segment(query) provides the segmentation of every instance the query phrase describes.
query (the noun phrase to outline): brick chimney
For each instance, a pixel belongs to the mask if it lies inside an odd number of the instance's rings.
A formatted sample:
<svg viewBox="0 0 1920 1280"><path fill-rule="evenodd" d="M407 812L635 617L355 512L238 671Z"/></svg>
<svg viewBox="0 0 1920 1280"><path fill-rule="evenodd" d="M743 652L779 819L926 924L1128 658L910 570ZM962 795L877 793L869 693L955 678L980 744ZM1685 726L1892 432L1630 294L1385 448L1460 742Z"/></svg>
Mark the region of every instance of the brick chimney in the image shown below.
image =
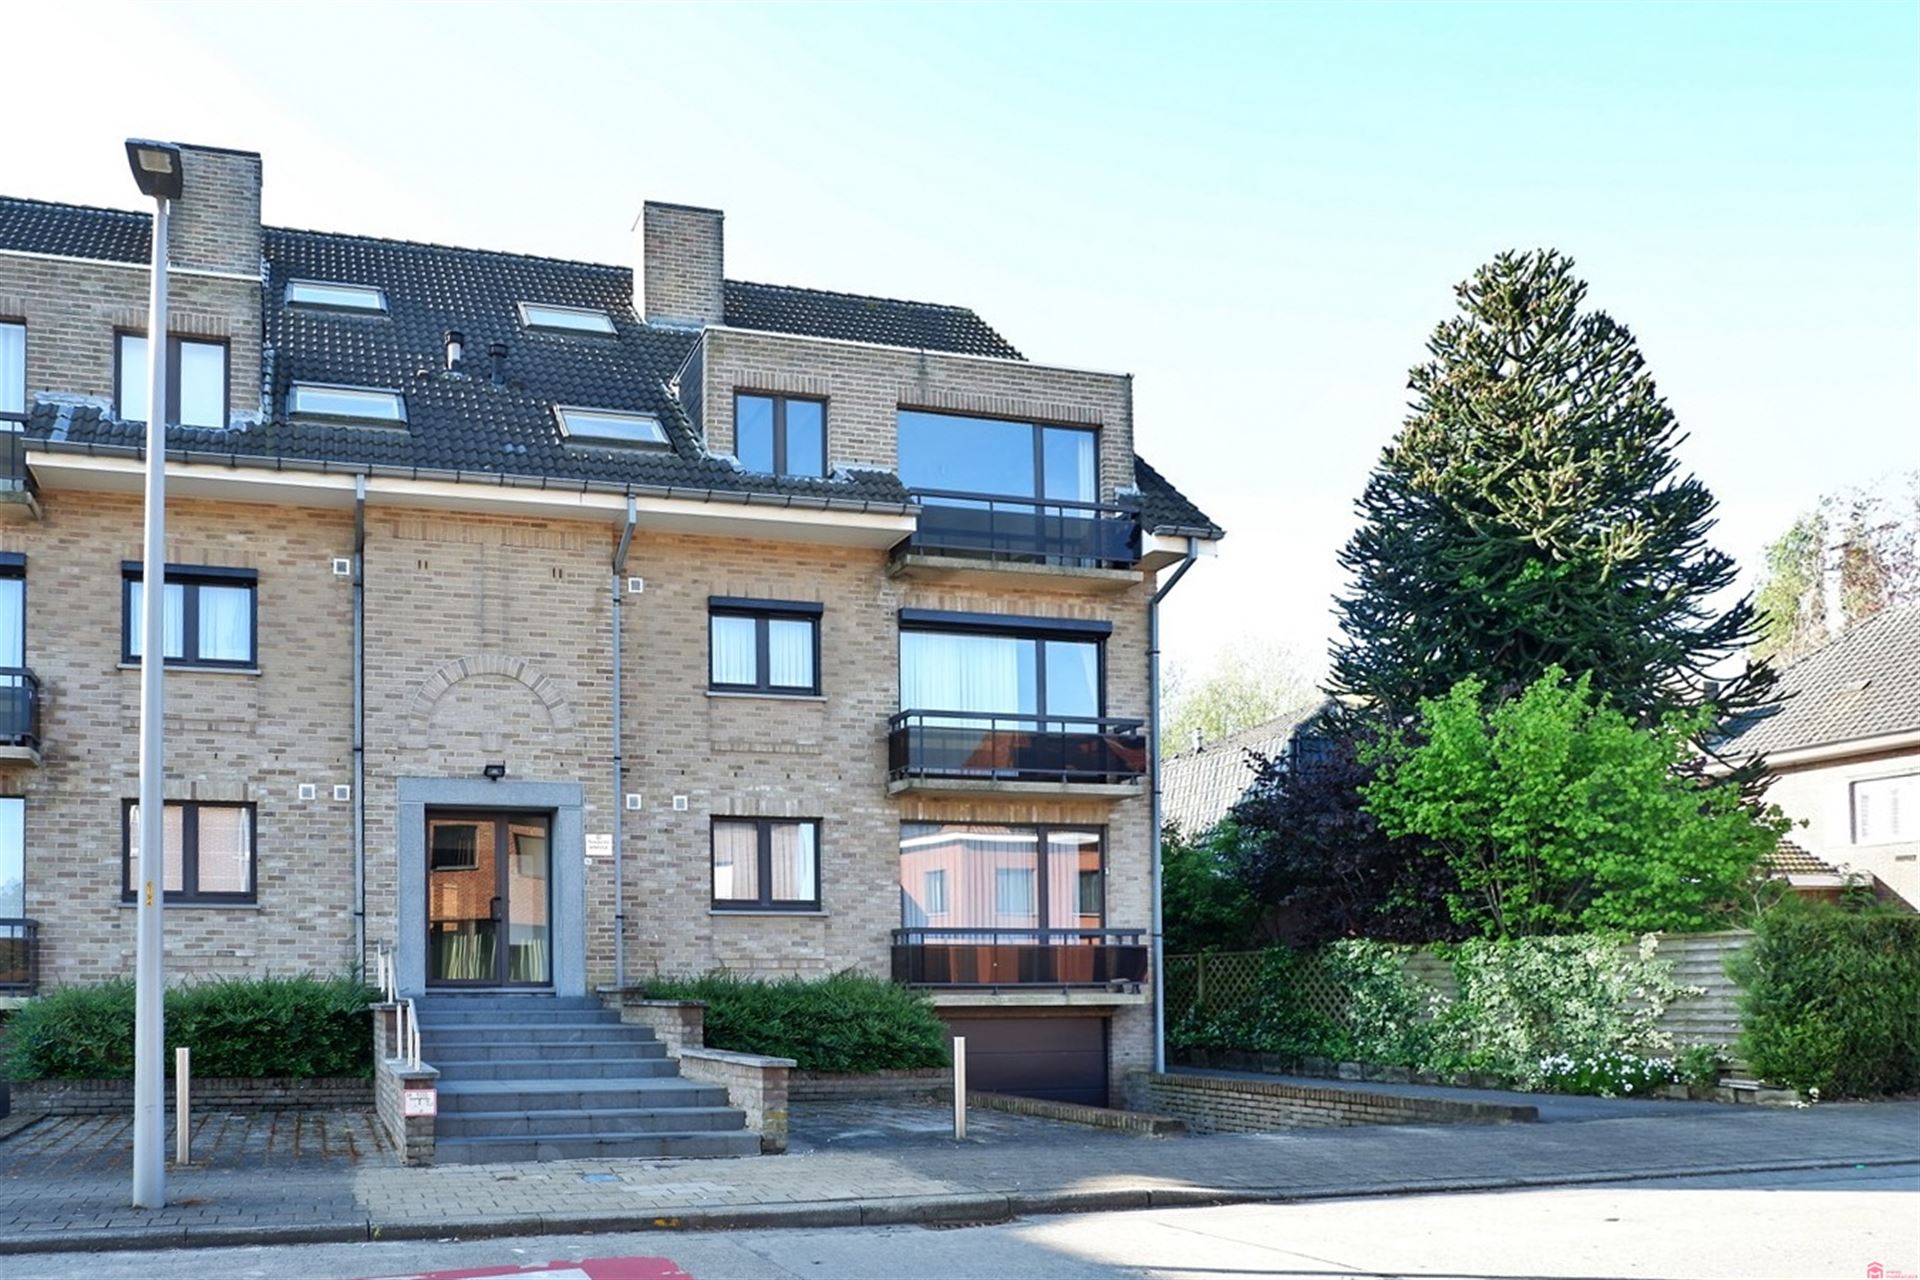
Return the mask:
<svg viewBox="0 0 1920 1280"><path fill-rule="evenodd" d="M648 200L635 227L638 255L634 275L635 309L647 322L674 327L695 328L723 323L723 215L720 211Z"/></svg>
<svg viewBox="0 0 1920 1280"><path fill-rule="evenodd" d="M259 276L263 253L261 226L262 159L258 153L182 144L183 193L170 212L170 261L173 266L238 274L250 277Z"/></svg>

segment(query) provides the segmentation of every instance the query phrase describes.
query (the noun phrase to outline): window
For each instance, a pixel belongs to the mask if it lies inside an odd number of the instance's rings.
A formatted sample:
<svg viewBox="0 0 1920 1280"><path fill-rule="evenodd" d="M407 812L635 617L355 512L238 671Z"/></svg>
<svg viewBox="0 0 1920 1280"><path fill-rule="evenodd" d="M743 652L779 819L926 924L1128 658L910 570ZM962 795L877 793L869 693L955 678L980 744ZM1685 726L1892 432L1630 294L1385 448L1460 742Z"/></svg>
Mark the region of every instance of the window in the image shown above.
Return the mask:
<svg viewBox="0 0 1920 1280"><path fill-rule="evenodd" d="M1852 839L1854 844L1876 844L1920 840L1920 773L1851 783Z"/></svg>
<svg viewBox="0 0 1920 1280"><path fill-rule="evenodd" d="M1098 499L1097 432L1090 428L1057 426L902 409L897 419L900 480L908 487L959 493L1091 503Z"/></svg>
<svg viewBox="0 0 1920 1280"><path fill-rule="evenodd" d="M25 917L24 876L24 799L17 797L0 798L0 919L19 919ZM7 965L0 962L0 986L8 982ZM7 935L0 933L0 953L4 953Z"/></svg>
<svg viewBox="0 0 1920 1280"><path fill-rule="evenodd" d="M552 329L605 334L613 334L617 331L609 315L601 310L521 301L518 306L521 323L528 328Z"/></svg>
<svg viewBox="0 0 1920 1280"><path fill-rule="evenodd" d="M736 455L744 469L757 473L818 478L826 475L826 403L822 400L740 393L736 395L735 410Z"/></svg>
<svg viewBox="0 0 1920 1280"><path fill-rule="evenodd" d="M164 657L170 665L236 668L253 668L256 664L256 627L257 575L254 570L168 565L163 590ZM137 561L123 562L123 662L137 662L142 654L143 566Z"/></svg>
<svg viewBox="0 0 1920 1280"><path fill-rule="evenodd" d="M960 823L903 823L900 841L900 884L904 928L924 927L937 915L943 927L965 929L1094 929L1104 927L1104 836L1098 828Z"/></svg>
<svg viewBox="0 0 1920 1280"><path fill-rule="evenodd" d="M714 909L811 910L819 907L818 843L819 820L715 819L712 828L712 905Z"/></svg>
<svg viewBox="0 0 1920 1280"><path fill-rule="evenodd" d="M388 308L383 290L376 287L343 283L296 279L289 282L286 291L286 303L324 309L384 313Z"/></svg>
<svg viewBox="0 0 1920 1280"><path fill-rule="evenodd" d="M903 629L900 636L901 710L956 714L957 721L1002 715L1016 720L1008 728L1019 728L1025 720L1046 720L1040 731L1057 732L1092 729L1086 722L1102 715L1102 645L1098 639L1069 636L1005 634L971 630Z"/></svg>
<svg viewBox="0 0 1920 1280"><path fill-rule="evenodd" d="M23 323L11 321L0 321L0 418L24 417L26 413L26 329Z"/></svg>
<svg viewBox="0 0 1920 1280"><path fill-rule="evenodd" d="M164 892L167 901L255 901L255 808L250 804L198 802L168 803L164 806ZM130 799L123 807L123 901L135 901L141 883L139 805Z"/></svg>
<svg viewBox="0 0 1920 1280"><path fill-rule="evenodd" d="M437 822L429 824L431 840L429 855L429 869L434 872L478 870L478 825Z"/></svg>
<svg viewBox="0 0 1920 1280"><path fill-rule="evenodd" d="M663 445L667 443L665 433L657 417L647 414L556 405L555 411L560 423L562 435L570 442L623 445Z"/></svg>
<svg viewBox="0 0 1920 1280"><path fill-rule="evenodd" d="M407 420L404 397L395 391L312 383L294 383L288 394L288 410L290 414L403 423Z"/></svg>
<svg viewBox="0 0 1920 1280"><path fill-rule="evenodd" d="M221 429L227 427L228 383L228 347L224 341L199 340L170 336L167 342L167 422L181 426ZM116 413L120 420L146 422L149 417L148 341L144 334L124 333L117 334L116 387Z"/></svg>
<svg viewBox="0 0 1920 1280"><path fill-rule="evenodd" d="M715 691L787 695L817 695L819 691L819 625L823 607L817 603L710 597L710 688Z"/></svg>

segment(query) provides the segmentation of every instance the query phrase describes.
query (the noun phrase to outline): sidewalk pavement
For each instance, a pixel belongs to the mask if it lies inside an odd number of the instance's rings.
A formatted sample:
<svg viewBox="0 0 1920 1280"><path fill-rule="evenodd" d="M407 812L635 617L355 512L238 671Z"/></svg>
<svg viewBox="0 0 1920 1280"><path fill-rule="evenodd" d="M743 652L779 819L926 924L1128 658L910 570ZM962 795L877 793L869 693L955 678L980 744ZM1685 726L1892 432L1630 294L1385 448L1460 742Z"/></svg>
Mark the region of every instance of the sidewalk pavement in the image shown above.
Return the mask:
<svg viewBox="0 0 1920 1280"><path fill-rule="evenodd" d="M129 1209L126 1169L73 1168L57 1158L6 1159L18 1136L0 1145L0 1253L635 1230L993 1221L1020 1214L1562 1185L1705 1174L1902 1164L1920 1160L1920 1103L1824 1104L1807 1110L1700 1106L1695 1114L1636 1115L1559 1125L1375 1127L1171 1138L1118 1137L1045 1121L988 1139L707 1161L587 1161L410 1169L395 1164L389 1151L287 1156L172 1172L169 1208L151 1212Z"/></svg>

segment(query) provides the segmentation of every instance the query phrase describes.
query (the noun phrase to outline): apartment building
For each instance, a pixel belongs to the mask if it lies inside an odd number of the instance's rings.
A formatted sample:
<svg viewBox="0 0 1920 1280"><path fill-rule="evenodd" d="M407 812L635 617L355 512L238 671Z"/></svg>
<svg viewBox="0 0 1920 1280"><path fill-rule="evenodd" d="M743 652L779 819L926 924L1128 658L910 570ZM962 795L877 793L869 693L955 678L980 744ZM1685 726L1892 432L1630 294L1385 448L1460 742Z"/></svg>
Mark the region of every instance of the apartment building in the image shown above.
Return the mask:
<svg viewBox="0 0 1920 1280"><path fill-rule="evenodd" d="M262 226L258 154L189 146L172 222L169 404L145 404L148 214L0 197L0 975L17 991L132 972L137 756L142 450L149 413L168 424L166 887L169 977L339 970L390 947L403 989L581 994L655 973L821 974L852 966L924 988L971 1043L975 1085L1098 1102L1151 1053L1148 627L1155 583L1183 559L1209 554L1223 532L1134 451L1130 378L1033 362L968 309L726 279L720 211L648 202L634 227L631 264L609 265Z"/></svg>

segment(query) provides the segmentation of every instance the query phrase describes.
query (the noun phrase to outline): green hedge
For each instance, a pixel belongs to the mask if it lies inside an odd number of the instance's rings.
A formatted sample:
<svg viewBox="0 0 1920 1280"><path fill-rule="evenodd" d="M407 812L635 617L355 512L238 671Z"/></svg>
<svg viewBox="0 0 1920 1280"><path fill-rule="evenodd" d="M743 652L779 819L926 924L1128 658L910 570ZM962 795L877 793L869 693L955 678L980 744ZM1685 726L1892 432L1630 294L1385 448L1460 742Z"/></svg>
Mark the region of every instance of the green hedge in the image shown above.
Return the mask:
<svg viewBox="0 0 1920 1280"><path fill-rule="evenodd" d="M1785 900L1756 921L1754 942L1736 958L1732 970L1743 988L1740 1054L1760 1079L1825 1096L1868 1096L1920 1089L1920 917L1861 902L1836 906Z"/></svg>
<svg viewBox="0 0 1920 1280"><path fill-rule="evenodd" d="M706 1001L705 1042L711 1048L792 1058L805 1071L852 1073L945 1066L949 1060L945 1030L927 1001L892 983L849 971L818 980L756 981L718 972L697 978L654 978L644 988L648 998Z"/></svg>
<svg viewBox="0 0 1920 1280"><path fill-rule="evenodd" d="M200 1078L316 1077L369 1076L372 1071L372 1029L366 1005L378 995L357 979L300 977L219 980L173 987L166 992L166 1061L170 1070L176 1046L191 1048L193 1073ZM7 1026L7 1074L15 1080L131 1078L136 995L131 981L119 980L97 985L63 988L31 1000L14 1012Z"/></svg>

